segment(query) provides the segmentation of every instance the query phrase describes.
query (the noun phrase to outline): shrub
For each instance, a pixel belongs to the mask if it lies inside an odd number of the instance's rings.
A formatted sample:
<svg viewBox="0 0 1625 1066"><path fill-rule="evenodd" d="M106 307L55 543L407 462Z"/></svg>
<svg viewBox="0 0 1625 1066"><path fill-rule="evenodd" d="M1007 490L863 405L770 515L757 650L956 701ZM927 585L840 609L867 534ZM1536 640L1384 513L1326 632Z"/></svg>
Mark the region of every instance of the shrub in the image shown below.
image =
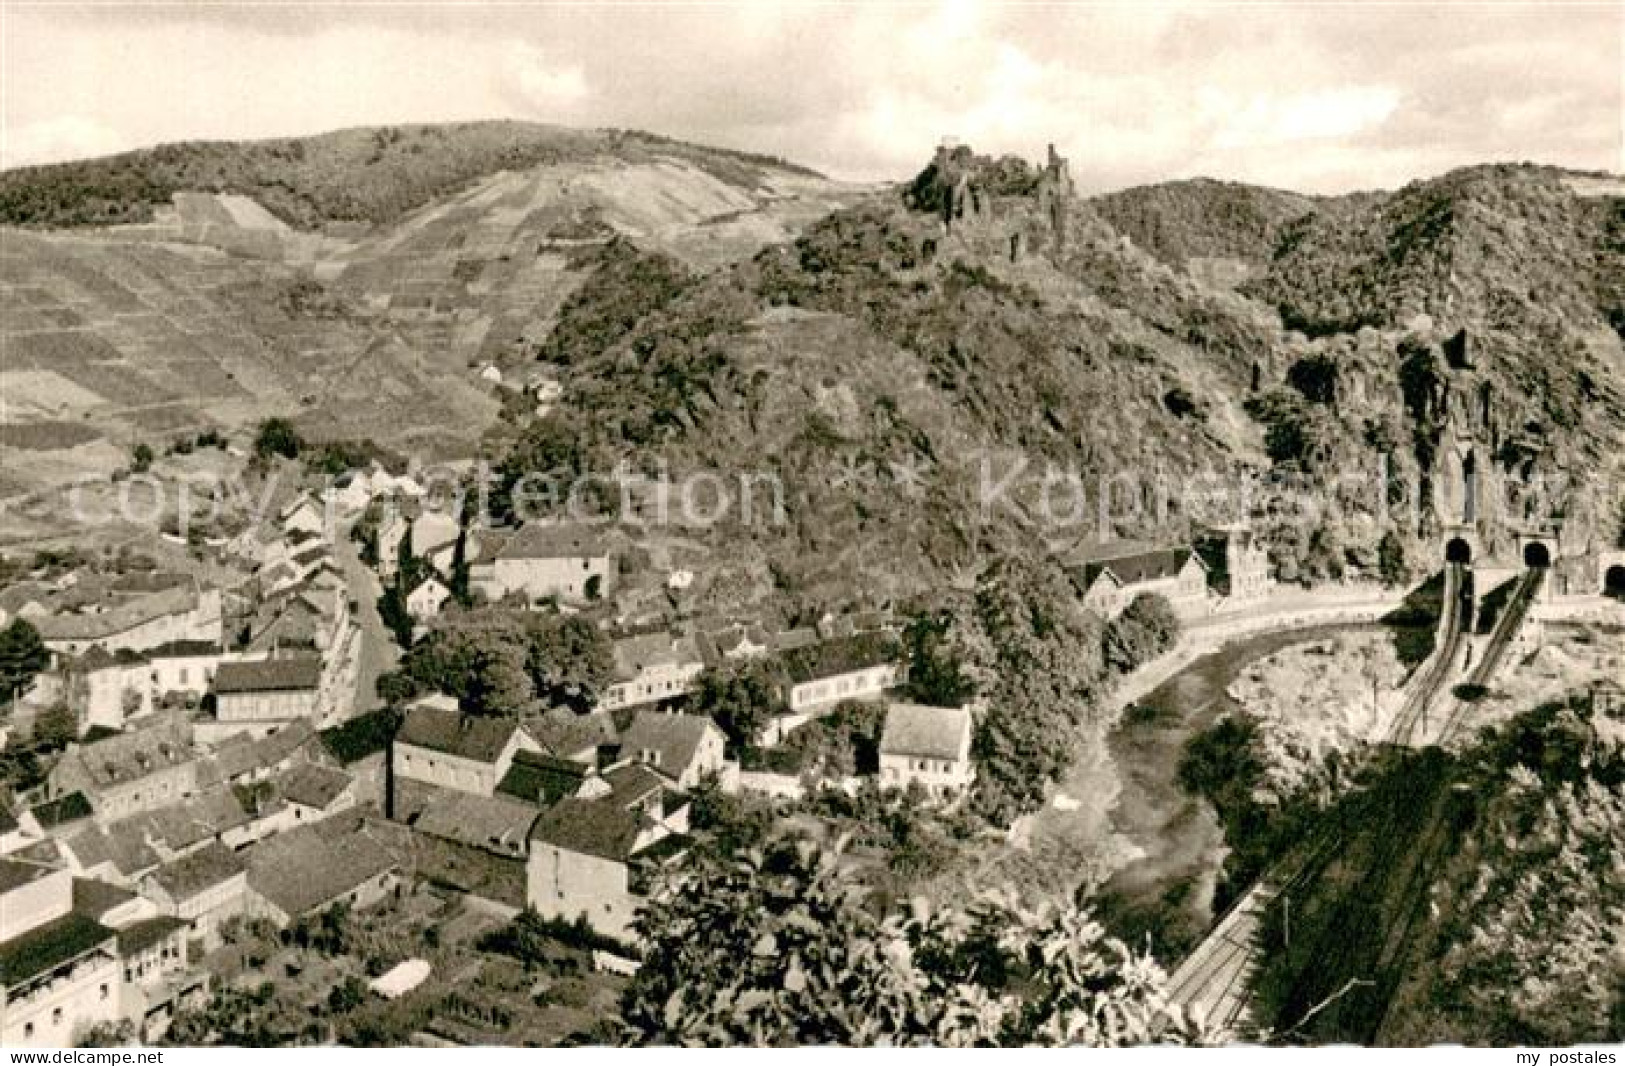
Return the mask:
<svg viewBox="0 0 1625 1066"><path fill-rule="evenodd" d="M304 446L303 439L288 419L274 416L262 422L257 431L254 443L255 454L262 459L277 457L292 459L298 458Z"/></svg>

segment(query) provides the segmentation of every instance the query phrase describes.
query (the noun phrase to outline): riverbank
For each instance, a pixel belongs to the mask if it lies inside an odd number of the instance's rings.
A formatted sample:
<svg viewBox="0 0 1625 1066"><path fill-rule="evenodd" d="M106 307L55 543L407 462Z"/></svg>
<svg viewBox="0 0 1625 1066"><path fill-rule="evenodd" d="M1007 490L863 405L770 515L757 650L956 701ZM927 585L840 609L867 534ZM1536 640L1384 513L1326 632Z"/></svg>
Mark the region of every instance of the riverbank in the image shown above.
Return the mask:
<svg viewBox="0 0 1625 1066"><path fill-rule="evenodd" d="M1157 953L1169 958L1192 944L1211 924L1214 893L1227 851L1222 827L1206 800L1184 793L1177 776L1186 743L1236 707L1226 691L1245 665L1295 643L1316 640L1377 621L1401 603L1401 593L1360 587L1318 595L1291 590L1239 612L1192 621L1174 650L1125 678L1111 695L1100 727L1076 739L1078 754L1070 771L1052 791L1049 804L1012 831L1012 842L1029 852L1034 866L1047 871L1065 862L1075 885L1094 885L1104 919L1121 935L1151 933Z"/></svg>

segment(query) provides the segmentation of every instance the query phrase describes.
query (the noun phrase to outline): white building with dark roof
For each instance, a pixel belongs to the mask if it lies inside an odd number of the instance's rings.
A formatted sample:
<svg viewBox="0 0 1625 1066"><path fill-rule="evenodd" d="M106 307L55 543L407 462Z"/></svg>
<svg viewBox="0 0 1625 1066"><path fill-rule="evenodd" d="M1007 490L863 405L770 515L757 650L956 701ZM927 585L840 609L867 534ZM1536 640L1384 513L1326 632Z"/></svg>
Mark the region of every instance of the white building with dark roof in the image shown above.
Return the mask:
<svg viewBox="0 0 1625 1066"><path fill-rule="evenodd" d="M1081 593L1084 605L1105 620L1116 619L1139 595L1154 594L1165 597L1177 612L1184 615L1200 612L1207 602L1207 568L1200 555L1188 548L1145 548L1127 543L1092 546L1068 567Z"/></svg>
<svg viewBox="0 0 1625 1066"><path fill-rule="evenodd" d="M612 710L675 698L694 691L696 678L705 670L705 663L694 641L689 638L658 632L619 639L613 643L614 676L598 705L602 710Z"/></svg>
<svg viewBox="0 0 1625 1066"><path fill-rule="evenodd" d="M0 969L0 1047L73 1047L77 1037L94 1024L117 1020L120 1010L120 977L116 933L74 906L74 881L69 871L11 859L0 859Z"/></svg>
<svg viewBox="0 0 1625 1066"><path fill-rule="evenodd" d="M394 851L383 842L382 835L388 828L349 813L314 825L290 830L267 839L248 851L248 914L267 919L281 929L306 915L314 915L341 902L358 910L379 902L398 882L401 864Z"/></svg>
<svg viewBox="0 0 1625 1066"><path fill-rule="evenodd" d="M232 918L245 913L248 869L237 853L219 843L213 843L198 851L159 867L142 880L141 893L156 904L160 912L187 923L186 939L189 959L194 962L220 945L220 927Z"/></svg>
<svg viewBox="0 0 1625 1066"><path fill-rule="evenodd" d="M324 669L323 659L315 656L289 656L257 660L238 660L223 662L217 668L214 681L216 701L215 732L222 736L235 732L248 732L260 737L291 721L316 721L321 713L319 696Z"/></svg>
<svg viewBox="0 0 1625 1066"><path fill-rule="evenodd" d="M583 525L534 523L524 527L494 554L487 581L484 572L470 576L479 583L488 599L496 600L516 592L532 602L554 597L574 603L608 596L613 580L612 558L601 528Z"/></svg>
<svg viewBox="0 0 1625 1066"><path fill-rule="evenodd" d="M491 796L521 750L539 751L539 745L529 736L517 719L463 715L452 700L430 697L409 706L394 742L394 770L397 781L410 780L437 787Z"/></svg>
<svg viewBox="0 0 1625 1066"><path fill-rule="evenodd" d="M107 652L127 651L141 652L179 641L207 641L218 645L222 639L221 595L219 589L204 589L191 581L184 584L131 596L113 606L37 618L34 623L44 643L54 653L78 657L96 646Z"/></svg>
<svg viewBox="0 0 1625 1066"><path fill-rule="evenodd" d="M879 749L880 780L883 787L905 788L911 784L919 784L934 794L956 793L967 789L974 779L971 751L973 727L972 716L969 710L932 707L906 703L893 703L888 707Z"/></svg>
<svg viewBox="0 0 1625 1066"><path fill-rule="evenodd" d="M716 775L724 787L731 789L737 782L737 766L726 759L724 733L709 717L641 710L621 736L620 758L650 767L670 781L675 789L684 791L696 788L707 775Z"/></svg>
<svg viewBox="0 0 1625 1066"><path fill-rule="evenodd" d="M100 819L106 821L177 802L196 790L197 759L182 725L172 722L162 723L88 744L70 745L47 777L47 790L52 798L82 791Z"/></svg>
<svg viewBox="0 0 1625 1066"><path fill-rule="evenodd" d="M583 917L596 932L628 940L633 937L632 922L648 891L650 874L664 864L679 859L688 847L688 838L667 828L662 808L650 809L643 797L632 803L614 794L594 799L567 798L540 814L530 832L526 902L545 918L573 921ZM663 793L658 789L651 795L658 806Z"/></svg>

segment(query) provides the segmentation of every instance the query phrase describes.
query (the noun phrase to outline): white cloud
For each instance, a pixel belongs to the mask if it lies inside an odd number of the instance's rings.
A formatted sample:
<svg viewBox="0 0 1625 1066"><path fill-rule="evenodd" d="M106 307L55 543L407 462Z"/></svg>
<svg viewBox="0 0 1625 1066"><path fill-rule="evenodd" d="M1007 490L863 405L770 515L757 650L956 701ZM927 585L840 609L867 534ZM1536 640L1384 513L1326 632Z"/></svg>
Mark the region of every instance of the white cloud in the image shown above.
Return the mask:
<svg viewBox="0 0 1625 1066"><path fill-rule="evenodd" d="M552 62L543 50L526 42L516 41L509 45L505 59L506 74L511 78L515 92L525 104L544 113L577 107L588 97L590 90L584 70L578 65L562 65Z"/></svg>
<svg viewBox="0 0 1625 1066"><path fill-rule="evenodd" d="M1498 5L1472 17L1403 5L1222 6L1167 2L1148 10L1124 3L1033 8L952 0L927 9L911 5L320 5L310 8L228 5L13 9L8 13L0 112L13 134L7 160L61 158L190 137L271 137L362 124L508 117L576 125L640 127L675 136L779 154L848 178L901 178L921 166L939 137L954 133L981 151L1039 156L1049 140L1071 156L1081 186L1091 189L1200 173L1322 192L1386 184L1489 158L1535 158L1575 166L1621 165L1620 8Z"/></svg>
<svg viewBox="0 0 1625 1066"><path fill-rule="evenodd" d="M1281 96L1256 94L1244 100L1223 92L1206 93L1201 110L1218 125L1211 144L1214 148L1231 149L1314 140L1339 139L1366 132L1386 121L1398 108L1401 96L1395 88L1383 86L1349 86Z"/></svg>
<svg viewBox="0 0 1625 1066"><path fill-rule="evenodd" d="M0 168L11 168L68 159L112 154L136 146L124 139L116 129L95 120L76 115L63 115L6 127L0 141Z"/></svg>

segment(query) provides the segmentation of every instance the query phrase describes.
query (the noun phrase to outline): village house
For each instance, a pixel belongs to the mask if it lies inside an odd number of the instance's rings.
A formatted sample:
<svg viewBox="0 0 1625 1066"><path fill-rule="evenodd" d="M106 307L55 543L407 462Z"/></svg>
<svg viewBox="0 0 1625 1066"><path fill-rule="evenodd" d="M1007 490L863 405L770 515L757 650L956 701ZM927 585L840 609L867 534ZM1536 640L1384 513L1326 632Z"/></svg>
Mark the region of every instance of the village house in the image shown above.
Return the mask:
<svg viewBox="0 0 1625 1066"><path fill-rule="evenodd" d="M256 736L263 736L284 724L295 721L314 722L320 716L319 694L323 670L323 661L313 655L261 660L239 660L220 663L215 676L215 720L212 729L199 729L200 738L207 742L234 732L248 732Z"/></svg>
<svg viewBox="0 0 1625 1066"><path fill-rule="evenodd" d="M675 637L667 633L652 633L619 639L613 644L614 675L598 705L602 710L612 710L675 698L693 691L696 679L706 667L694 642L686 637Z"/></svg>
<svg viewBox="0 0 1625 1066"><path fill-rule="evenodd" d="M917 783L934 795L958 793L968 788L975 777L971 759L972 717L968 710L931 707L905 703L893 703L888 707L879 748L879 770L882 787L901 788Z"/></svg>
<svg viewBox="0 0 1625 1066"><path fill-rule="evenodd" d="M612 712L600 710L587 714L577 714L566 708L553 708L542 714L522 719L525 730L542 753L591 767L599 764L601 755L618 745L619 735Z"/></svg>
<svg viewBox="0 0 1625 1066"><path fill-rule="evenodd" d="M497 794L520 800L537 808L547 807L565 798L591 798L608 793L610 789L592 760L582 762L542 752L522 750L516 752L511 766L497 786Z"/></svg>
<svg viewBox="0 0 1625 1066"><path fill-rule="evenodd" d="M612 795L594 799L566 799L540 814L531 830L526 902L544 918L571 921L584 917L590 927L601 934L629 941L633 937L632 922L649 888L651 870L682 857L690 843L684 835L672 833L663 823L660 810L628 806ZM654 792L657 805L662 793Z"/></svg>
<svg viewBox="0 0 1625 1066"><path fill-rule="evenodd" d="M352 791L357 805L368 805L382 811L386 804L387 761L390 743L399 721L398 713L389 708L379 708L319 731L316 743L309 747L308 757L316 764L342 770L354 780Z"/></svg>
<svg viewBox="0 0 1625 1066"><path fill-rule="evenodd" d="M872 700L881 698L887 690L901 683L904 678L899 649L891 638L878 634L859 634L851 637L813 644L787 652L782 658L790 685L786 701L792 716L820 713L845 700Z"/></svg>
<svg viewBox="0 0 1625 1066"><path fill-rule="evenodd" d="M1268 551L1250 529L1245 527L1208 529L1196 538L1195 547L1207 572L1208 583L1213 592L1233 604L1253 601L1268 595L1271 585Z"/></svg>
<svg viewBox="0 0 1625 1066"><path fill-rule="evenodd" d="M121 997L121 1016L135 1025L136 1036L146 1041L156 1040L166 1030L180 999L195 985L206 983L207 977L200 972L188 971L185 959L186 923L169 915L157 914L117 929L117 948L122 970Z"/></svg>
<svg viewBox="0 0 1625 1066"><path fill-rule="evenodd" d="M248 915L269 920L276 928L285 928L304 916L313 916L341 902L357 910L376 904L397 887L401 867L393 852L374 836L372 825L362 818L343 815L273 836L248 851Z"/></svg>
<svg viewBox="0 0 1625 1066"><path fill-rule="evenodd" d="M426 508L411 522L409 534L412 557L428 561L433 565L436 554L455 545L461 531L458 519L442 509Z"/></svg>
<svg viewBox="0 0 1625 1066"><path fill-rule="evenodd" d="M58 797L81 791L89 801L99 819L104 822L176 802L196 790L197 759L181 724L166 722L88 744L70 744L47 778L48 797Z"/></svg>
<svg viewBox="0 0 1625 1066"><path fill-rule="evenodd" d="M18 818L20 831L29 841L47 838L60 839L71 835L93 821L94 813L89 801L81 791L74 791L55 798L41 802L21 812Z"/></svg>
<svg viewBox="0 0 1625 1066"><path fill-rule="evenodd" d="M114 731L122 730L128 722L150 715L154 708L150 665L136 653L125 651L115 654L94 646L82 655L63 663L64 692L68 705L86 728L95 726Z"/></svg>
<svg viewBox="0 0 1625 1066"><path fill-rule="evenodd" d="M450 791L434 794L411 822L417 844L415 852L419 875L508 906L524 907L526 896L526 865L529 831L539 814L539 807L500 793L491 797Z"/></svg>
<svg viewBox="0 0 1625 1066"><path fill-rule="evenodd" d="M151 904L130 890L95 880L75 876L72 886L72 908L114 930L154 913ZM39 861L31 858L25 861L35 862Z"/></svg>
<svg viewBox="0 0 1625 1066"><path fill-rule="evenodd" d="M156 984L183 971L186 967L185 938L189 923L168 914L156 914L117 930L117 947L122 969L122 980L125 987L124 1016L139 1020L145 1013L145 1002L132 1011L130 1001L130 991Z"/></svg>
<svg viewBox="0 0 1625 1066"><path fill-rule="evenodd" d="M351 775L341 770L309 763L301 763L293 766L275 779L276 794L288 805L293 824L311 823L325 819L356 805L356 781Z"/></svg>
<svg viewBox="0 0 1625 1066"><path fill-rule="evenodd" d="M307 720L294 720L263 736L257 736L249 732L236 732L219 741L199 763L198 782L200 790L223 784L242 784L266 780L286 770L301 758L306 749L312 748L315 731Z"/></svg>
<svg viewBox="0 0 1625 1066"><path fill-rule="evenodd" d="M693 790L708 776L715 775L726 791L737 787L738 766L725 758L725 738L720 728L708 717L641 710L621 736L621 757L650 767L667 779L680 791Z"/></svg>
<svg viewBox="0 0 1625 1066"><path fill-rule="evenodd" d="M393 579L399 568L402 545L411 547L407 539L410 535L411 521L397 506L391 505L385 507L376 529L377 549L377 570L380 577L386 582Z"/></svg>
<svg viewBox="0 0 1625 1066"><path fill-rule="evenodd" d="M180 641L164 645L150 651L146 656L151 668L152 690L156 699L179 694L201 698L209 689L213 682L215 672L225 654L220 644L203 641Z"/></svg>
<svg viewBox="0 0 1625 1066"><path fill-rule="evenodd" d="M444 605L452 596L450 589L437 577L430 576L421 582L406 595L406 607L408 615L419 623L427 623L438 617Z"/></svg>
<svg viewBox="0 0 1625 1066"><path fill-rule="evenodd" d="M454 702L444 697L428 697L408 706L394 745L394 771L397 782L408 781L487 796L492 795L519 750L537 750L536 743L515 719L461 715Z"/></svg>
<svg viewBox="0 0 1625 1066"><path fill-rule="evenodd" d="M1118 543L1094 546L1086 550L1068 569L1081 592L1084 605L1104 620L1116 619L1139 595L1154 594L1164 597L1181 616L1196 613L1206 606L1207 569L1198 553L1184 548L1145 549L1136 545Z"/></svg>
<svg viewBox="0 0 1625 1066"><path fill-rule="evenodd" d="M74 1046L76 1036L95 1024L117 1020L120 1010L120 969L115 932L75 907L73 877L68 871L10 859L0 859L0 913L5 917L0 929L0 1044L7 1048Z"/></svg>
<svg viewBox="0 0 1625 1066"><path fill-rule="evenodd" d="M286 505L278 515L278 523L285 535L289 533L300 532L316 537L323 537L327 530L327 521L322 505L307 493L301 493Z"/></svg>
<svg viewBox="0 0 1625 1066"><path fill-rule="evenodd" d="M42 617L34 622L46 647L56 655L78 657L96 646L107 652L142 652L179 641L204 641L219 645L222 639L220 590L201 588L193 581L134 596L108 607Z"/></svg>
<svg viewBox="0 0 1625 1066"><path fill-rule="evenodd" d="M765 656L771 649L771 639L759 625L735 624L701 632L696 639L698 649L707 665L716 666L728 662L736 662Z"/></svg>
<svg viewBox="0 0 1625 1066"><path fill-rule="evenodd" d="M127 819L105 827L90 823L69 836L55 840L55 854L74 875L119 886L132 887L163 862L163 858L147 839L145 826L133 820ZM20 854L27 856L34 850L29 848Z"/></svg>
<svg viewBox="0 0 1625 1066"><path fill-rule="evenodd" d="M489 576L471 574L471 581L479 582L487 599L495 600L519 592L531 603L554 597L567 602L595 601L610 594L613 576L612 557L602 540L602 530L578 525L550 525L533 523L524 527L502 547L490 564Z"/></svg>
<svg viewBox="0 0 1625 1066"><path fill-rule="evenodd" d="M142 880L141 893L156 904L160 912L187 923L186 939L188 961L194 963L220 945L220 925L246 911L247 867L235 852L221 844L215 843L184 857L161 866Z"/></svg>
<svg viewBox="0 0 1625 1066"><path fill-rule="evenodd" d="M160 702L177 697L201 698L222 656L220 646L201 641L187 641L167 644L143 654L124 650L111 654L98 646L64 663L64 693L69 705L86 727L95 726L121 731L129 721L151 715Z"/></svg>

